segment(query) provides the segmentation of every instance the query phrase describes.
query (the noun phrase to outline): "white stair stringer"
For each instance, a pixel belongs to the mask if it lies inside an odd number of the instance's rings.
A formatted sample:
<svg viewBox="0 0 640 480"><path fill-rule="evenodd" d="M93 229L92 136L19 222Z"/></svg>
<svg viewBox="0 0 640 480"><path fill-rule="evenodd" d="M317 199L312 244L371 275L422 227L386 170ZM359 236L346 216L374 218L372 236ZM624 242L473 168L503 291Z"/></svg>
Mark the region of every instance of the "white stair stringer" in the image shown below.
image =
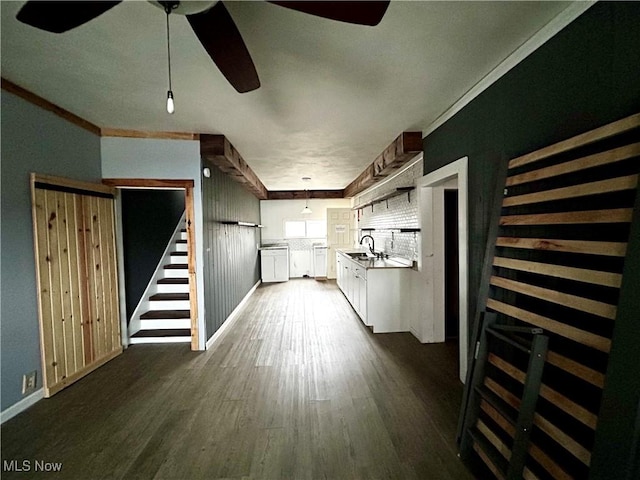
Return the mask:
<svg viewBox="0 0 640 480"><path fill-rule="evenodd" d="M191 343L191 330L187 253L185 218L183 214L147 287L141 300L135 310L128 327L129 344L155 343Z"/></svg>

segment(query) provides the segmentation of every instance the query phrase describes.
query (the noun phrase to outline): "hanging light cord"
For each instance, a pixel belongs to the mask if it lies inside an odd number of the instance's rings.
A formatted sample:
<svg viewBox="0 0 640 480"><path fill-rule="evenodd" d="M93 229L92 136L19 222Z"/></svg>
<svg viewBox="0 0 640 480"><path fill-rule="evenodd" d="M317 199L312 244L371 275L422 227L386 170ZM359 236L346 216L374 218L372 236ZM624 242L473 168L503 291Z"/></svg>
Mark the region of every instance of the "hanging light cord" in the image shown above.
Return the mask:
<svg viewBox="0 0 640 480"><path fill-rule="evenodd" d="M169 91L172 91L171 70L171 65L170 44L170 32L169 19L169 15L171 11L171 7L165 4L166 19L167 41L168 66Z"/></svg>

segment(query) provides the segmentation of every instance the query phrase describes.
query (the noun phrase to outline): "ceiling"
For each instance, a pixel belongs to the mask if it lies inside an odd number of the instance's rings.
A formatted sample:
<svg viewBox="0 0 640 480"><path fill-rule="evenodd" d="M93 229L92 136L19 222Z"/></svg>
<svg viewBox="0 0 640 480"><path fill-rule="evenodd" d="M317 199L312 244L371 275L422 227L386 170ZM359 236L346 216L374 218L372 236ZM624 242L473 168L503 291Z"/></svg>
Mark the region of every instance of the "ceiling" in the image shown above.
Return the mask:
<svg viewBox="0 0 640 480"><path fill-rule="evenodd" d="M165 14L145 1L126 1L91 22L61 35L43 32L18 22L14 17L24 2L2 2L1 7L1 70L4 78L101 127L136 130L225 134L269 190L344 188L403 131L422 131L529 38L569 6L571 2L488 2L392 1L380 25L373 27L352 25L311 16L261 1L225 2L253 58L262 86L256 91L239 95L225 80L201 46L183 15L171 17L173 90L176 104L175 115L166 114L167 72ZM302 176L312 177L311 182L302 183Z"/></svg>

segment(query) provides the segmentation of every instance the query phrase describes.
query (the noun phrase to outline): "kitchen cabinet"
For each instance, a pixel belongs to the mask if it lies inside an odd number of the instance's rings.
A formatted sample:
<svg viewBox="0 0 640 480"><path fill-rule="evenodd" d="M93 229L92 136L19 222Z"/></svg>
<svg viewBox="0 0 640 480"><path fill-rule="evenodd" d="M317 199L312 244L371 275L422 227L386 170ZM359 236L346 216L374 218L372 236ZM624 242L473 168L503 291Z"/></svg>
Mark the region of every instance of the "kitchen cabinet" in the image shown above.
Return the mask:
<svg viewBox="0 0 640 480"><path fill-rule="evenodd" d="M416 313L411 306L411 276L415 273L410 267L392 267L368 268L360 262L339 251L336 257L337 279L339 287L365 325L371 326L374 333L404 332L409 330L409 319Z"/></svg>
<svg viewBox="0 0 640 480"><path fill-rule="evenodd" d="M263 283L289 281L289 249L286 247L279 248L271 247L261 249L261 278Z"/></svg>
<svg viewBox="0 0 640 480"><path fill-rule="evenodd" d="M313 255L314 277L319 278L327 278L327 247L322 245L313 245Z"/></svg>

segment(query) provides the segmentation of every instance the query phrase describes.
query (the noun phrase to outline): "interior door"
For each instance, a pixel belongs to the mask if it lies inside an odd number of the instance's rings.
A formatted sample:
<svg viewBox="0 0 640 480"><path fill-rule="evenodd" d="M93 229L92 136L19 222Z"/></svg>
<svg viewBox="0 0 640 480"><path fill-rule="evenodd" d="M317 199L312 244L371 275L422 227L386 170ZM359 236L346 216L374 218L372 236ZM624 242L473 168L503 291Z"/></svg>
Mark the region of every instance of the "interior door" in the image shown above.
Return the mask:
<svg viewBox="0 0 640 480"><path fill-rule="evenodd" d="M115 244L114 190L109 187L43 175L31 174L34 244L38 290L38 300L44 395L49 397L122 352L120 329L117 266Z"/></svg>
<svg viewBox="0 0 640 480"><path fill-rule="evenodd" d="M354 243L354 233L355 221L354 212L349 208L327 208L327 241L328 245L327 254L327 278L336 279L336 249L345 249L352 248Z"/></svg>

